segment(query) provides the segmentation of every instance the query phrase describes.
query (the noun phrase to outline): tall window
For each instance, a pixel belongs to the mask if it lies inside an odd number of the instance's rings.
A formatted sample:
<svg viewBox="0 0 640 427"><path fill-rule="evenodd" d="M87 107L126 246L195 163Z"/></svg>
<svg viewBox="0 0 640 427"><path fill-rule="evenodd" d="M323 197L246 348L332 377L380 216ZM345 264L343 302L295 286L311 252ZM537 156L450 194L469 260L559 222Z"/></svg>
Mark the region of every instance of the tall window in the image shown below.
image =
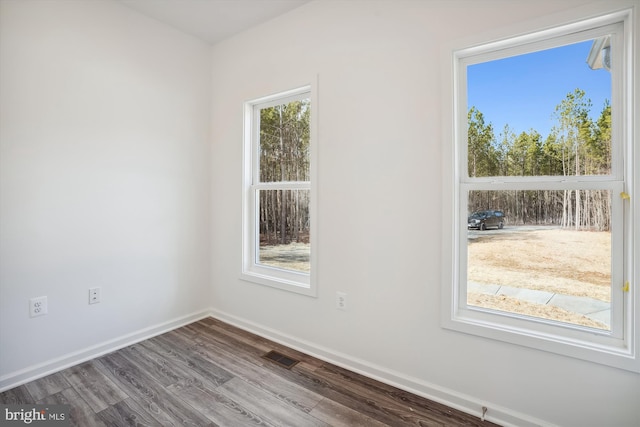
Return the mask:
<svg viewBox="0 0 640 427"><path fill-rule="evenodd" d="M313 296L315 291L311 281L312 264L311 260L312 224L312 185L311 90L309 86L248 102L245 106L245 159L244 212L245 217L243 259L243 278L255 282Z"/></svg>
<svg viewBox="0 0 640 427"><path fill-rule="evenodd" d="M455 52L456 89L454 199L452 283L445 284L448 307L444 325L451 328L639 371L634 345L633 304L628 295L631 274L633 223L628 199L633 151L631 124L627 121L632 105L629 13L623 13Z"/></svg>

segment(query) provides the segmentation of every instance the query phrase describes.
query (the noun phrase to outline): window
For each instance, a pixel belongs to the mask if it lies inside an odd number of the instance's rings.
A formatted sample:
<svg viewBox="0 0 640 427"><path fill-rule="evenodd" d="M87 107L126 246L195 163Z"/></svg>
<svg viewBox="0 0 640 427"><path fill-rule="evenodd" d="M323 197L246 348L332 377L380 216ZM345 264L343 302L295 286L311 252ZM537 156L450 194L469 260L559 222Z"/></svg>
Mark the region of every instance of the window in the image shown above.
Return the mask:
<svg viewBox="0 0 640 427"><path fill-rule="evenodd" d="M640 372L636 349L638 331L634 329L633 275L634 223L628 193L632 187L634 150L631 114L633 106L630 12L623 12L496 42L454 51L454 86L453 149L445 152L452 163L451 196L445 196L445 209L453 207L451 226L445 233L445 252L450 254L443 295L445 306L442 323L448 328L585 359Z"/></svg>
<svg viewBox="0 0 640 427"><path fill-rule="evenodd" d="M243 203L244 219L243 263L242 278L253 282L308 295L316 295L312 279L312 242L315 237L313 223L313 148L311 87L297 89L258 99L245 104L244 193Z"/></svg>

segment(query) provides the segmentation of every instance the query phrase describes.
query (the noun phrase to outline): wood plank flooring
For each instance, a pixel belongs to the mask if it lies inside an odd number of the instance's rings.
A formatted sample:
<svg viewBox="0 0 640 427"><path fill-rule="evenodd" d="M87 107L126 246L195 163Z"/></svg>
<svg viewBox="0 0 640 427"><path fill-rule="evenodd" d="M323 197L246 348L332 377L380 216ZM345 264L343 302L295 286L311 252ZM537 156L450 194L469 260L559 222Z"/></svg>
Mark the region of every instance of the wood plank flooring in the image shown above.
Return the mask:
<svg viewBox="0 0 640 427"><path fill-rule="evenodd" d="M0 402L4 404L69 404L72 425L83 427L142 426L291 426L295 427L352 426L496 426L477 418L332 365L211 318L207 318L175 330L1 393ZM262 357L271 349L300 362L290 370Z"/></svg>

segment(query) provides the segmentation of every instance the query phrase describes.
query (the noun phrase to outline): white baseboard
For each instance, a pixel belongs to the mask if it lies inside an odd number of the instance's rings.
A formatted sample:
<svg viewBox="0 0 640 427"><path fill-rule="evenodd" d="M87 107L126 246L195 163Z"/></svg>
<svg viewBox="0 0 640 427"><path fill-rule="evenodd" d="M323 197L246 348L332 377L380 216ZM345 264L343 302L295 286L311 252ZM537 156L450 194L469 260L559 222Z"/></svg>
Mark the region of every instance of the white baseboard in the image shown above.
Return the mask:
<svg viewBox="0 0 640 427"><path fill-rule="evenodd" d="M553 426L552 424L536 418L448 389L403 374L319 345L217 310L198 312L134 332L118 338L36 365L0 377L0 392L7 390L95 358L210 316L265 338L305 353L322 360L417 395L481 418L482 406L488 408L485 419L507 427L520 427Z"/></svg>
<svg viewBox="0 0 640 427"><path fill-rule="evenodd" d="M0 392L7 390L84 362L155 336L169 331L210 316L211 312L209 310L205 310L184 316L125 335L94 346L89 347L63 356L40 364L34 365L18 371L0 377Z"/></svg>
<svg viewBox="0 0 640 427"><path fill-rule="evenodd" d="M280 332L218 310L212 310L211 316L219 320L322 360L411 393L434 401L475 416L481 418L483 406L488 408L484 419L507 427L524 427L553 426L553 424L476 398L462 393L435 385L371 363L298 338Z"/></svg>

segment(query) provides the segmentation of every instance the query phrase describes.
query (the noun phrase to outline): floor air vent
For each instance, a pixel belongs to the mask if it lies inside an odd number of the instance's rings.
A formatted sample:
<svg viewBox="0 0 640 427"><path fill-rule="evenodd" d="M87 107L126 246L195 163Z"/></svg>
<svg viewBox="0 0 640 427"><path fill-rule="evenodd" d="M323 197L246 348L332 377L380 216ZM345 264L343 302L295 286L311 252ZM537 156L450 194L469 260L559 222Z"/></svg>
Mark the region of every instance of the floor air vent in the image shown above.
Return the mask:
<svg viewBox="0 0 640 427"><path fill-rule="evenodd" d="M263 357L274 362L287 369L290 369L298 363L299 361L291 358L275 351L271 351L262 356Z"/></svg>

